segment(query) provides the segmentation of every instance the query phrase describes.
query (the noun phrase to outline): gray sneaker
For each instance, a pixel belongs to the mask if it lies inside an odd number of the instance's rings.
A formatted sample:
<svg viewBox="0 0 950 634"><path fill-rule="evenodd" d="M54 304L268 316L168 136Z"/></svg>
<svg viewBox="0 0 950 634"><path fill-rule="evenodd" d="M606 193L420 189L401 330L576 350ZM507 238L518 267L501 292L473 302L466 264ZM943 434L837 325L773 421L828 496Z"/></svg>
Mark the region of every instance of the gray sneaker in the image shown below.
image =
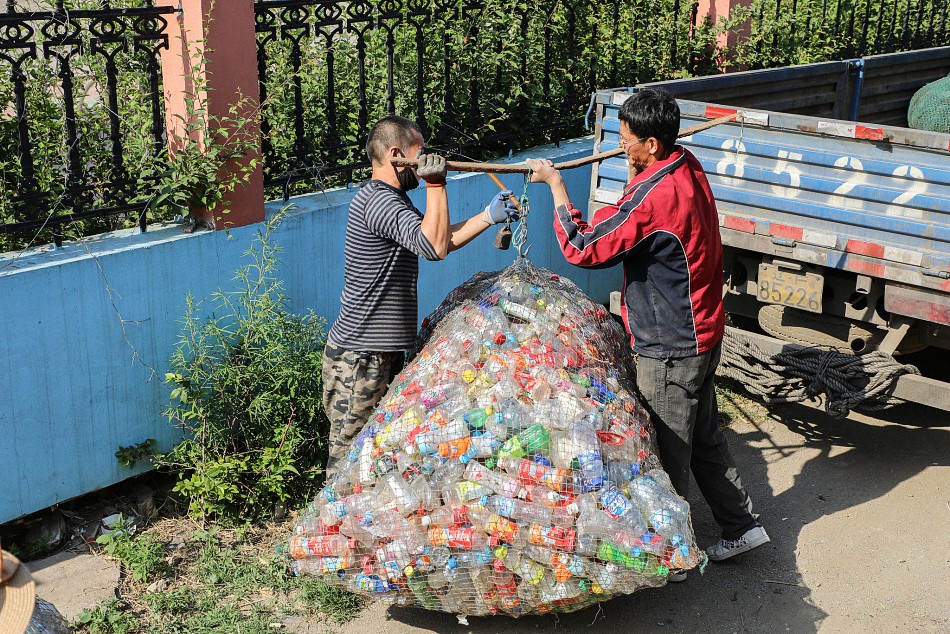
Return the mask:
<svg viewBox="0 0 950 634"><path fill-rule="evenodd" d="M670 583L678 583L686 581L687 577L687 571L682 571L680 572L672 573L668 575L667 580Z"/></svg>
<svg viewBox="0 0 950 634"><path fill-rule="evenodd" d="M764 528L760 526L756 526L748 531L737 539L733 540L721 539L718 543L711 546L706 549L706 553L711 560L716 561L721 561L742 553L746 552L771 541Z"/></svg>

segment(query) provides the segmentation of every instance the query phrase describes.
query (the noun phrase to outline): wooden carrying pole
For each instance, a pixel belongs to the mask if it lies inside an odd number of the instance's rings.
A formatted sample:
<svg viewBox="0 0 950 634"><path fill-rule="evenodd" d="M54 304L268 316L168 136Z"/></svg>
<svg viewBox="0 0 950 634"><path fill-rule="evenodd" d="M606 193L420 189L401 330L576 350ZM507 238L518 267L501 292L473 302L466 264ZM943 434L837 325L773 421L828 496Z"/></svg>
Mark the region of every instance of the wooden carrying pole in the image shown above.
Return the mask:
<svg viewBox="0 0 950 634"><path fill-rule="evenodd" d="M516 173L525 174L529 173L529 169L525 163L514 163L510 164L479 162L465 162L447 161L447 171L512 174ZM597 153L587 157L554 164L554 168L558 170L572 169L618 156L625 152L621 147L605 152ZM732 114L691 126L680 131L677 138L688 136L734 120L738 113ZM397 167L418 167L418 160L413 158L391 157L390 162ZM495 181L502 187L499 181Z"/></svg>

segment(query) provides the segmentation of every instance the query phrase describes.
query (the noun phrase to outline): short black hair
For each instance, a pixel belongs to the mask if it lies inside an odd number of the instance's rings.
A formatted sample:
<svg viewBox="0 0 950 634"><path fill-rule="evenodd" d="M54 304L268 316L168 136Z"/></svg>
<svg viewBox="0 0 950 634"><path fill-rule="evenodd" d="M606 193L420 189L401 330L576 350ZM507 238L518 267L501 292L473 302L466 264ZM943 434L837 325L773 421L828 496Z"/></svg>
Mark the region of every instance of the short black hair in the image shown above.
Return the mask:
<svg viewBox="0 0 950 634"><path fill-rule="evenodd" d="M422 136L421 128L416 122L397 115L389 115L376 122L371 129L367 138L366 151L368 157L372 163L378 163L385 160L388 149L393 146L398 147L406 153L411 145L416 142L416 133Z"/></svg>
<svg viewBox="0 0 950 634"><path fill-rule="evenodd" d="M680 109L672 94L661 88L643 88L623 102L619 111L619 120L627 124L632 133L640 139L646 139L653 137L659 140L667 151L671 150L675 144L679 132L680 120Z"/></svg>

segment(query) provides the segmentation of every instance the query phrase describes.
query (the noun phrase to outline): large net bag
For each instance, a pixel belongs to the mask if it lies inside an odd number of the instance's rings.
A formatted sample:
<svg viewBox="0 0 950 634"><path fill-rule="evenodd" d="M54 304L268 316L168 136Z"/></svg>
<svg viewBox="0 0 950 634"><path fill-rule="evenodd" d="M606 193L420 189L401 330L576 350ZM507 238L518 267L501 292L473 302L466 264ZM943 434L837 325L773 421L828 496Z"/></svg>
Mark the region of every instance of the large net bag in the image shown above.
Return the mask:
<svg viewBox="0 0 950 634"><path fill-rule="evenodd" d="M704 556L695 545L687 503L674 493L656 455L655 436L646 411L633 395L634 375L631 352L623 331L605 310L585 296L573 282L520 259L504 271L479 274L453 291L423 323L416 356L396 379L351 448L346 461L297 523L289 548L295 573L320 575L323 580L383 601L466 615L505 613L515 616L578 609L611 597L665 584L670 571L694 568Z"/></svg>
<svg viewBox="0 0 950 634"><path fill-rule="evenodd" d="M940 80L925 85L915 93L908 107L908 124L911 128L941 133L950 134L950 75Z"/></svg>

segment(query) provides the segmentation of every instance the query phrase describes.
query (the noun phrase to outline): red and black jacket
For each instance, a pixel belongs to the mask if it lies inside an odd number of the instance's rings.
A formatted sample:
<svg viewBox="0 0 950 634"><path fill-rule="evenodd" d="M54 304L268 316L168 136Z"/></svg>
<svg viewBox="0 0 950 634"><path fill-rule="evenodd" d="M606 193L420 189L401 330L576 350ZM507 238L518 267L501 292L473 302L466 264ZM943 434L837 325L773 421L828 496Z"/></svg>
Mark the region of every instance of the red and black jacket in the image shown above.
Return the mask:
<svg viewBox="0 0 950 634"><path fill-rule="evenodd" d="M588 225L576 208L560 206L556 209L554 226L562 251L569 262L580 267L601 268L622 262L624 270L622 314L635 353L654 358L681 358L705 353L722 340L725 318L722 302L722 250L716 205L706 177L699 162L690 152L676 145L668 158L653 164L633 179L617 203L597 210Z"/></svg>

